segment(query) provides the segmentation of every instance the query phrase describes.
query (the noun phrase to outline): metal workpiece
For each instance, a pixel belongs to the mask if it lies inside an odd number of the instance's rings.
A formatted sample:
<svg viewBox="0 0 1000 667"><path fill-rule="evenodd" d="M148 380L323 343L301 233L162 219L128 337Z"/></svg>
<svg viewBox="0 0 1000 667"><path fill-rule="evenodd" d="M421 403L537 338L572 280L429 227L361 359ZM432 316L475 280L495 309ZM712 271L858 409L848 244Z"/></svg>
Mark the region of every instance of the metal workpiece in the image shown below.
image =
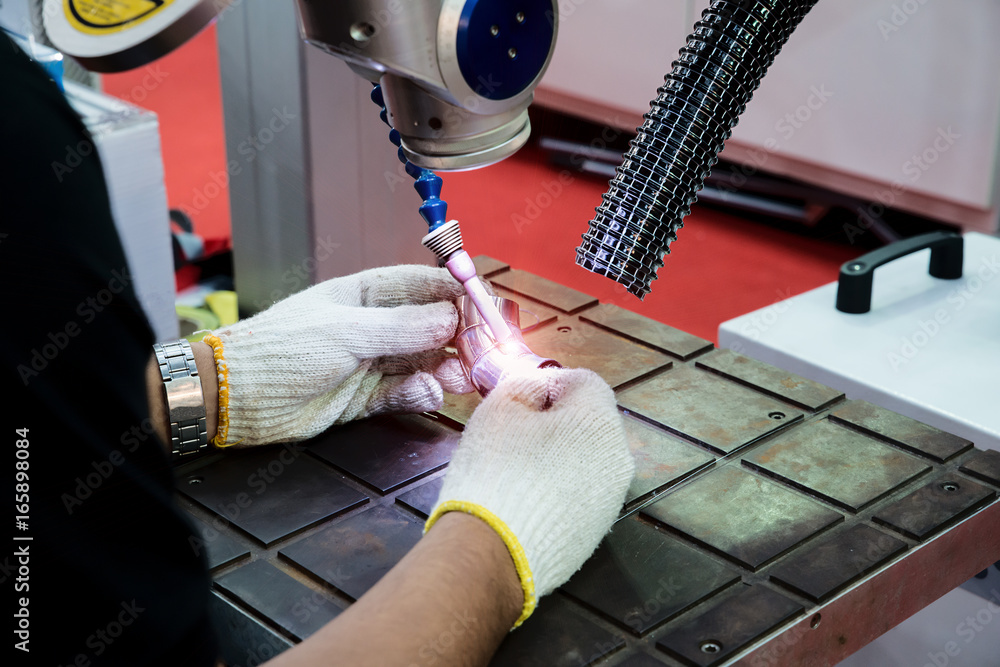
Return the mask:
<svg viewBox="0 0 1000 667"><path fill-rule="evenodd" d="M831 420L888 442L913 453L937 462L945 462L964 452L969 451L974 444L970 441L861 400L852 400L832 412L830 416Z"/></svg>
<svg viewBox="0 0 1000 667"><path fill-rule="evenodd" d="M716 459L711 454L691 446L679 438L635 418L625 417L624 422L626 437L635 462L635 475L627 491L625 503L628 508L666 490L695 473L709 467Z"/></svg>
<svg viewBox="0 0 1000 667"><path fill-rule="evenodd" d="M551 58L557 34L558 12L556 0L524 0L515 6L504 0L346 0L342 2L298 1L305 41L347 61L355 72L382 87L390 124L401 133L401 148L408 159L419 167L437 170L469 169L484 166L508 157L524 145L530 133L527 108Z"/></svg>
<svg viewBox="0 0 1000 667"><path fill-rule="evenodd" d="M542 357L532 352L520 334L519 319L519 307L516 302L499 297L490 297L509 328L510 338L499 342L477 307L467 296L458 299L459 327L455 343L462 366L476 390L484 397L492 391L506 373L523 369L561 367L555 360Z"/></svg>
<svg viewBox="0 0 1000 667"><path fill-rule="evenodd" d="M578 367L589 368L598 374L613 388L617 388L651 374L670 368L673 362L667 355L594 327L584 322L578 317L562 317L556 323L526 334L526 339L533 350L542 356L556 357L568 367Z"/></svg>
<svg viewBox="0 0 1000 667"><path fill-rule="evenodd" d="M802 408L810 410L822 409L844 398L843 393L797 375L728 350L714 350L698 359L697 366L711 371L729 379L764 392Z"/></svg>
<svg viewBox="0 0 1000 667"><path fill-rule="evenodd" d="M768 435L780 431L804 418L803 412L768 396L686 365L666 373L661 373L646 381L623 389L618 395L619 404L630 413L663 427L671 432L699 443L709 450L723 455L735 452Z"/></svg>
<svg viewBox="0 0 1000 667"><path fill-rule="evenodd" d="M686 361L702 353L713 350L714 346L708 341L611 304L602 304L581 313L580 320L607 330L620 336Z"/></svg>
<svg viewBox="0 0 1000 667"><path fill-rule="evenodd" d="M997 450L981 451L966 461L960 469L963 472L1000 488L1000 451Z"/></svg>
<svg viewBox="0 0 1000 667"><path fill-rule="evenodd" d="M459 436L455 431L435 422L412 415L387 415L348 423L334 433L327 432L313 439L309 450L312 455L349 474L384 494L403 487L444 467L459 444Z"/></svg>
<svg viewBox="0 0 1000 667"><path fill-rule="evenodd" d="M512 269L491 277L491 282L512 292L551 306L567 314L573 314L598 304L598 300L591 296L555 282L517 269Z"/></svg>
<svg viewBox="0 0 1000 667"><path fill-rule="evenodd" d="M821 420L792 430L757 448L742 459L745 466L809 492L836 506L855 512L859 511L913 479L930 471L932 466L911 455L827 420Z"/></svg>
<svg viewBox="0 0 1000 667"><path fill-rule="evenodd" d="M264 545L271 545L283 538L351 510L368 500L367 494L344 483L335 473L304 454L302 448L295 446L284 446L277 448L253 448L228 453L226 457L210 462L178 480L180 492L216 515L227 524L232 524ZM267 492L277 478L296 488L296 502L288 503L279 494Z"/></svg>
<svg viewBox="0 0 1000 667"><path fill-rule="evenodd" d="M699 602L740 581L740 573L736 568L723 564L681 541L633 518L618 523L584 568L562 587L563 591L616 620L635 634L644 635L651 629L689 609ZM647 600L656 600L656 605L647 605Z"/></svg>
<svg viewBox="0 0 1000 667"><path fill-rule="evenodd" d="M301 582L266 561L255 561L218 578L215 583L218 589L239 600L255 611L266 614L282 629L300 641L316 632L340 613L346 605L332 597L318 594Z"/></svg>
<svg viewBox="0 0 1000 667"><path fill-rule="evenodd" d="M755 571L812 537L842 521L843 515L802 494L747 472L733 464L709 472L693 483L684 485L644 508L643 513L729 561Z"/></svg>
<svg viewBox="0 0 1000 667"><path fill-rule="evenodd" d="M773 665L832 666L1000 559L1000 454L863 401L847 400L837 391L706 342L487 257L472 261L506 299L498 299L503 315L533 352L596 371L613 383L637 469L619 519L593 555L565 585L542 600L533 616L506 637L491 664L524 666ZM308 636L363 594L420 539L422 526L437 497L464 424L481 399L475 392L446 398L444 408L430 414L376 417L338 426L303 444L218 452L176 468L183 507L198 520L198 550L206 549L215 585L212 610L228 664L248 665ZM494 343L477 332L476 344L485 348ZM975 641L994 641L983 632Z"/></svg>
<svg viewBox="0 0 1000 667"><path fill-rule="evenodd" d="M390 507L380 506L365 510L343 521L332 524L280 550L281 556L353 600L360 597L405 556L421 537L424 523L413 516Z"/></svg>

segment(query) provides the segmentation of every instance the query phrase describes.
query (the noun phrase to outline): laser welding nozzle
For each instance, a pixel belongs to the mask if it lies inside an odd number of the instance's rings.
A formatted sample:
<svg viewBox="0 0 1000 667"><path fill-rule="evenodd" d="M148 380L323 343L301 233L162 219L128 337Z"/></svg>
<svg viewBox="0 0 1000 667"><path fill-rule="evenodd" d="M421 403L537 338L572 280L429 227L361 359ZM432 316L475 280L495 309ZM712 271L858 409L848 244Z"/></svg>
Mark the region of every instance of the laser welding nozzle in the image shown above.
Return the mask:
<svg viewBox="0 0 1000 667"><path fill-rule="evenodd" d="M424 236L422 240L423 245L436 254L445 264L452 276L461 283L498 343L513 340L513 334L477 275L475 266L471 258L464 249L458 220L451 220Z"/></svg>

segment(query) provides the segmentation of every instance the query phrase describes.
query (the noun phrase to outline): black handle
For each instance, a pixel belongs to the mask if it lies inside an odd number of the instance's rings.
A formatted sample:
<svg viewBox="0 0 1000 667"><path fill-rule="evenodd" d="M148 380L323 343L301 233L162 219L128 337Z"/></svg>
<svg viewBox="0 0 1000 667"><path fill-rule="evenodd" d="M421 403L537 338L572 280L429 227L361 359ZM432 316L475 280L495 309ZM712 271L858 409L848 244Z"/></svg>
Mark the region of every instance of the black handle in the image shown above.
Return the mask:
<svg viewBox="0 0 1000 667"><path fill-rule="evenodd" d="M929 272L931 276L944 279L957 279L962 277L964 246L963 236L953 232L934 232L898 241L841 265L836 303L836 308L843 313L860 314L870 311L874 271L877 267L914 252L927 248L931 249Z"/></svg>

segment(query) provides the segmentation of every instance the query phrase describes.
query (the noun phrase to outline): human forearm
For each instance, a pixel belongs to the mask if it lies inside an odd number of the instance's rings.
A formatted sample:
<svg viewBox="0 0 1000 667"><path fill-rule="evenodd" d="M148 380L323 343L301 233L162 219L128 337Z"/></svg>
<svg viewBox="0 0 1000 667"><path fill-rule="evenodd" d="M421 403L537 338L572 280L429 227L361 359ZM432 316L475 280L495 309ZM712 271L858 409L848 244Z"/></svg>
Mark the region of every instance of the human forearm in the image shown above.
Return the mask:
<svg viewBox="0 0 1000 667"><path fill-rule="evenodd" d="M337 618L307 640L268 663L269 667L341 665L485 665L521 613L523 594L513 562L503 542L491 528L477 518L457 512L445 514L410 552L367 593Z"/></svg>
<svg viewBox="0 0 1000 667"><path fill-rule="evenodd" d="M191 344L197 366L205 401L207 434L210 441L216 436L218 423L218 380L212 347L205 343L197 342ZM170 450L170 439L169 416L163 382L155 356L151 354L146 371L146 391L152 427L162 443Z"/></svg>

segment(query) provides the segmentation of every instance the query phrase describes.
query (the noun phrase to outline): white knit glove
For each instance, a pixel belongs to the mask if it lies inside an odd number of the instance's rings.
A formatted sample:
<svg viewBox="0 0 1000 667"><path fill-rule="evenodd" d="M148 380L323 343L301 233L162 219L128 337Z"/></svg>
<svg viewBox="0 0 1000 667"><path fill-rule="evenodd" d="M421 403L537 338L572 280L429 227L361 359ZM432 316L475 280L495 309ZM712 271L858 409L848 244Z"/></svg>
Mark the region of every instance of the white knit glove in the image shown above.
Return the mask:
<svg viewBox="0 0 1000 667"><path fill-rule="evenodd" d="M522 584L524 603L516 628L533 612L538 599L567 581L590 556L619 513L635 469L611 388L596 374L589 370L552 368L504 378L473 413L449 466L437 503L428 520L426 531L447 511L463 511L476 516L492 526L508 547Z"/></svg>
<svg viewBox="0 0 1000 667"><path fill-rule="evenodd" d="M324 282L277 303L262 313L215 332L204 339L214 348L219 377L220 407L217 446L240 446L305 440L336 424L379 413L418 412L440 409L444 391L463 394L472 390L458 359L441 349L457 334L458 314L452 301L464 293L461 285L444 269L412 265L374 269Z"/></svg>

